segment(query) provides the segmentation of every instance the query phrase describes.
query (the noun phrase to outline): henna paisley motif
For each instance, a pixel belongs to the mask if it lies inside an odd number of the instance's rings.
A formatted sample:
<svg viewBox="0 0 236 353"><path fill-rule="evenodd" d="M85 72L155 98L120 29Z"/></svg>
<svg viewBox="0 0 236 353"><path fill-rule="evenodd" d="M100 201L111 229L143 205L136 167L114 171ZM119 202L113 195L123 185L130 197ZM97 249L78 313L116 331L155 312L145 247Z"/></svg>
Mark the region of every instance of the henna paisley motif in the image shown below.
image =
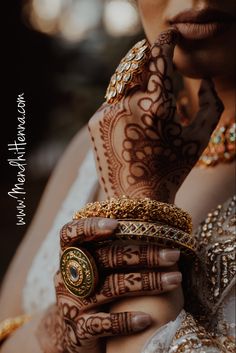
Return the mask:
<svg viewBox="0 0 236 353"><path fill-rule="evenodd" d="M204 150L221 114L223 108L211 82L203 79L199 94L199 102L200 108L193 123L188 126L182 126L177 113L172 81L173 64L172 59L174 48L178 39L178 33L174 28L161 34L151 48L149 60L142 73L143 84L131 90L116 104L104 104L95 114L89 122L89 127L94 146L99 176L105 191L109 197L114 196L128 195L132 197L147 197L166 202L173 202L176 192Z"/></svg>

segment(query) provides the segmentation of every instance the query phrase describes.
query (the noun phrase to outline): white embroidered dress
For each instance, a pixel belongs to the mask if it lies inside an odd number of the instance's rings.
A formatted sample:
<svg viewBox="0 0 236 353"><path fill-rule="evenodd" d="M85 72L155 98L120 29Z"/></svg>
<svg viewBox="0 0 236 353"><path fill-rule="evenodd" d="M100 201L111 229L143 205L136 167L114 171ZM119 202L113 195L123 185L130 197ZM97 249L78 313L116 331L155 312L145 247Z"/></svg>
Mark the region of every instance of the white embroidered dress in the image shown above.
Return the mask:
<svg viewBox="0 0 236 353"><path fill-rule="evenodd" d="M71 219L76 210L84 206L87 202L91 201L97 190L98 182L96 169L92 151L89 151L80 168L77 176L57 214L53 224L34 259L31 267L28 273L23 292L23 308L26 313L32 314L47 308L51 304L55 302L55 296L53 280L54 275L59 268L59 234L61 227ZM175 353L179 352L192 353L211 353L234 352L231 348L227 349L225 342L222 347L226 347L224 351L216 343L206 347L199 339L199 332L195 328L194 319L183 309L175 320L160 328L137 353ZM235 335L235 292L235 274L236 270L235 257L235 244L227 247L227 241L229 241L229 234L225 231L226 239L220 239L223 245L221 253L216 254L215 265L220 266L224 263L226 257L229 261L227 263L230 268L230 283L225 283L225 286L219 283L219 287L224 289L221 298L216 297L218 306L211 318L215 323L215 328L218 334L229 335ZM231 209L235 209L236 198L231 201L231 208L229 214L232 220L233 214ZM215 281L226 281L226 277L220 275L212 279ZM226 230L233 227L227 219L224 219ZM235 238L236 231L234 227L234 230L231 229L230 236ZM205 297L200 298L204 302L208 296L208 292L203 290ZM209 285L203 279L197 285ZM216 218L215 223L220 220L220 215ZM200 334L204 336L205 332L200 331ZM186 319L189 323L186 329ZM189 342L193 345L189 347ZM192 330L188 328L192 326Z"/></svg>

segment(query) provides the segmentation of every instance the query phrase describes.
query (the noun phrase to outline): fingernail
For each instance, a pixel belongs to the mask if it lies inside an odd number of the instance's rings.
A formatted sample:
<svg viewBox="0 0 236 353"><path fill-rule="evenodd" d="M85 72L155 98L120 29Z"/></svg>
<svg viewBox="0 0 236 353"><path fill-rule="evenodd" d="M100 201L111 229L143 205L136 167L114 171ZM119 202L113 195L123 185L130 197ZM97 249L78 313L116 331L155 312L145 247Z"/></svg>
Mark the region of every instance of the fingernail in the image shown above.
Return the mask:
<svg viewBox="0 0 236 353"><path fill-rule="evenodd" d="M152 323L152 319L151 319L150 315L142 313L140 314L134 314L132 318L131 317L132 327L135 331L141 330L147 327Z"/></svg>
<svg viewBox="0 0 236 353"><path fill-rule="evenodd" d="M182 274L179 272L174 272L170 273L165 273L162 277L162 282L168 285L170 285L179 284L182 280Z"/></svg>
<svg viewBox="0 0 236 353"><path fill-rule="evenodd" d="M162 259L169 262L177 262L179 260L180 254L180 250L176 249L164 249L160 251L160 255L161 259Z"/></svg>
<svg viewBox="0 0 236 353"><path fill-rule="evenodd" d="M118 221L115 219L104 219L104 218L98 221L98 227L102 230L111 230L111 231L115 230L118 224Z"/></svg>

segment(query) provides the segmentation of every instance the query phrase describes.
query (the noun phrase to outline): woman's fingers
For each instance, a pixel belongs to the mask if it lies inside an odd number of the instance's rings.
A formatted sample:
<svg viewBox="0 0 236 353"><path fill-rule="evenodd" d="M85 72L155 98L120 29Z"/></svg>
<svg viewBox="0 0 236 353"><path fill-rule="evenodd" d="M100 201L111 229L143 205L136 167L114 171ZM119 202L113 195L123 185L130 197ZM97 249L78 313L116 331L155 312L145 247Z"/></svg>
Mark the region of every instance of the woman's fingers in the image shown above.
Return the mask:
<svg viewBox="0 0 236 353"><path fill-rule="evenodd" d="M157 85L162 85L163 89L171 90L172 94L172 88L171 79L173 71L173 57L174 49L176 45L178 37L178 31L175 29L169 29L169 30L162 32L159 36L156 41L151 48L151 54L150 58L149 69L150 75L148 85L148 91L153 92Z"/></svg>
<svg viewBox="0 0 236 353"><path fill-rule="evenodd" d="M91 313L87 312L92 309L98 311L100 310L100 304L96 296L85 298L78 298L67 291L61 277L60 272L57 272L54 279L57 297L57 305L64 320L66 326L67 338L70 346L73 346L76 341L77 346L85 346L91 343L93 340L104 337L131 334L143 330L151 324L151 319L149 315L141 312L103 313L105 312Z"/></svg>
<svg viewBox="0 0 236 353"><path fill-rule="evenodd" d="M190 126L184 129L184 134L186 134L190 137L194 137L200 141L201 141L201 148L198 150L200 155L204 149L207 145L210 137L217 124L224 109L223 105L214 88L214 84L211 80L203 79L199 91L199 109L193 122Z"/></svg>
<svg viewBox="0 0 236 353"><path fill-rule="evenodd" d="M160 34L155 42L151 48L151 62L149 68L151 72L155 72L162 75L167 75L171 76L173 69L173 59L174 49L177 43L178 38L179 34L178 30L174 28L170 28ZM162 59L165 58L165 60Z"/></svg>
<svg viewBox="0 0 236 353"><path fill-rule="evenodd" d="M198 95L199 95L199 110L196 117L195 122L201 124L206 124L206 128L207 126L206 132L210 135L216 126L223 111L224 107L222 102L216 93L213 81L209 79L202 80Z"/></svg>
<svg viewBox="0 0 236 353"><path fill-rule="evenodd" d="M81 345L86 345L86 341L106 337L125 335L128 335L133 333L138 332L148 327L151 323L151 317L147 314L140 312L132 312L110 313L106 313L101 312L94 314L84 314L80 315L76 323L76 333L80 341Z"/></svg>
<svg viewBox="0 0 236 353"><path fill-rule="evenodd" d="M101 305L112 299L122 297L139 295L154 295L159 294L173 290L177 288L180 284L182 280L182 274L177 271L175 272L145 272L123 273L112 274L107 276L104 283L102 285L100 290L97 295L97 299Z"/></svg>
<svg viewBox="0 0 236 353"><path fill-rule="evenodd" d="M111 274L105 277L105 279L101 278L99 282L99 287L95 288L95 293L85 298L81 298L69 292L64 283L60 272L57 273L54 278L54 282L57 296L57 303L63 305L67 304L73 305L81 312L93 309L117 299L124 297L148 295L155 295L174 290L179 286L182 280L182 274L177 271L173 272L143 272L123 273Z"/></svg>
<svg viewBox="0 0 236 353"><path fill-rule="evenodd" d="M77 243L82 243L92 241L103 240L107 238L112 235L118 224L118 220L113 219L94 217L90 217L92 218L87 218L73 221L68 223L63 226L60 232L60 242L62 250Z"/></svg>
<svg viewBox="0 0 236 353"><path fill-rule="evenodd" d="M172 28L160 34L156 41L151 48L150 60L148 68L148 79L146 91L149 95L138 102L142 110L153 113L154 118L156 115L160 119L164 119L166 118L175 111L175 100L173 92L172 76L173 72L173 56L174 50L178 37L178 32L176 29Z"/></svg>
<svg viewBox="0 0 236 353"><path fill-rule="evenodd" d="M180 251L176 249L160 249L157 245L153 244L147 244L144 243L140 244L135 244L137 245L129 244L130 245L117 244L109 245L95 250L95 256L96 262L100 269L123 269L128 267L143 268L156 268L160 267L171 266L176 263L179 259L180 255Z"/></svg>

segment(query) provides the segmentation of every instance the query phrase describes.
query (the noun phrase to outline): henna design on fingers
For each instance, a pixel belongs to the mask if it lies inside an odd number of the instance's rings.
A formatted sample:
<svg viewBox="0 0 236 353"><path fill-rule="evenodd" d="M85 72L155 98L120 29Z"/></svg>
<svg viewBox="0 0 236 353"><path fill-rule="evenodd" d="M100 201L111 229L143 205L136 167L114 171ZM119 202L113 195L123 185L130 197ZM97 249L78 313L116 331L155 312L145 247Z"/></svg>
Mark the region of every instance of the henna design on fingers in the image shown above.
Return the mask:
<svg viewBox="0 0 236 353"><path fill-rule="evenodd" d="M109 219L102 219L98 217L94 217L92 218L87 218L78 220L74 220L70 222L63 226L60 232L60 241L61 249L64 250L68 247L73 245L76 243L80 243L100 240L105 238L112 234L115 229L117 225L117 221Z"/></svg>
<svg viewBox="0 0 236 353"><path fill-rule="evenodd" d="M74 296L66 290L61 278L60 273L57 273L55 277L55 283L57 298L57 315L52 313L53 316L47 315L46 319L49 324L42 323L43 327L47 330L47 336L55 334L54 330L56 330L56 340L52 340L53 344L60 338L58 351L54 350L49 350L49 343L46 344L48 348L46 353L55 353L59 352L64 353L68 352L73 353L85 353L89 351L99 353L101 353L98 339L104 337L119 335L125 335L142 330L148 326L151 322L150 316L143 313L128 312L114 313L105 313L103 312L91 313L94 309L99 310L98 306L110 301L110 297L106 297L102 294L98 294L96 297L83 299ZM127 275L127 283L134 283L136 274ZM56 325L59 325L57 330ZM44 348L47 347L44 343Z"/></svg>
<svg viewBox="0 0 236 353"><path fill-rule="evenodd" d="M161 292L163 292L163 288L162 281L161 273L159 271L158 273L146 272L147 273L142 273L142 290L145 291L149 291L155 289L156 289Z"/></svg>
<svg viewBox="0 0 236 353"><path fill-rule="evenodd" d="M95 294L85 298L79 298L70 293L65 287L60 275L59 273L56 288L57 302L58 306L66 304L65 303L76 306L79 310L80 314L88 310L91 310L100 305L103 305L118 297L135 295L135 293L155 295L173 289L173 286L163 280L163 275L165 279L166 272L159 272L146 272L122 273L118 273L107 275Z"/></svg>
<svg viewBox="0 0 236 353"><path fill-rule="evenodd" d="M145 292L148 292L152 294L158 294L162 292L168 288L163 288L162 279L162 273L154 272L145 272L141 273L134 273L122 274L120 273L107 276L100 292L98 295L98 300L100 300L100 294L106 298L113 297L111 298L119 297L125 295L129 295L133 293L138 292L141 294Z"/></svg>
<svg viewBox="0 0 236 353"><path fill-rule="evenodd" d="M76 333L80 340L81 341L92 339L117 335L126 335L130 333L134 332L132 324L132 314L127 312L113 314L115 313L108 314L104 313L100 313L89 315L82 315L78 318L77 323L77 329Z"/></svg>
<svg viewBox="0 0 236 353"><path fill-rule="evenodd" d="M173 27L173 28L167 30L161 33L158 38L156 42L156 44L163 46L163 45L167 44L169 45L177 42L177 40L179 37L179 33L177 29Z"/></svg>
<svg viewBox="0 0 236 353"><path fill-rule="evenodd" d="M111 245L104 247L104 246L95 250L95 254L96 262L101 269L120 269L125 268L128 266L136 267L155 268L160 265L159 258L159 248L152 244L142 244L140 245Z"/></svg>
<svg viewBox="0 0 236 353"><path fill-rule="evenodd" d="M131 313L124 312L122 313L115 313L117 314L112 313L110 314L112 327L112 331L113 335L128 335L126 334L131 333L134 331L132 327L132 320L131 322L132 316L131 318Z"/></svg>

